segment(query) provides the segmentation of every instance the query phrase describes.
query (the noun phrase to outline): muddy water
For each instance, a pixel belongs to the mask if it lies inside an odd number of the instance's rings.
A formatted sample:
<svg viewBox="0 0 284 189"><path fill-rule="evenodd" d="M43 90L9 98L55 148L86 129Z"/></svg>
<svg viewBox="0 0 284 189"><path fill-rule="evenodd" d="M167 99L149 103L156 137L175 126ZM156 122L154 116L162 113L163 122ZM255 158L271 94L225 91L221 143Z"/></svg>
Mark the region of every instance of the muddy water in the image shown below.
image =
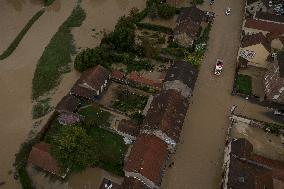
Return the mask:
<svg viewBox="0 0 284 189"><path fill-rule="evenodd" d="M45 12L31 28L12 55L6 59L0 62L0 85L2 89L0 91L0 103L1 107L0 112L0 142L1 146L0 151L0 182L6 182L0 189L15 189L20 188L19 183L13 179L13 170L14 154L17 152L20 145L26 138L33 124L31 116L32 103L31 100L31 88L32 80L36 64L42 53L45 47L49 42L51 38L58 29L58 28L67 18L70 14L75 3L75 1L65 0L60 0L62 4L62 7L59 13L51 12ZM4 0L0 0L1 6L0 17L1 31L5 37L13 39L15 36L12 28L22 29L17 24L25 24L33 13L29 13L27 17L24 11L29 9L23 7L27 6L24 3L22 10L24 15L16 14L18 19L14 19L13 22L6 20L2 21L5 16L13 18L12 17L9 11L14 12L14 7L9 4ZM4 25L5 29L9 27L11 31L3 31L2 28ZM31 1L24 1L28 4ZM1 49L4 46L1 42ZM30 10L34 9L31 5ZM7 34L10 32L11 36Z"/></svg>
<svg viewBox="0 0 284 189"><path fill-rule="evenodd" d="M26 24L33 15L38 11L39 11L42 5L38 3L36 3L26 0L0 0L0 37L0 54L5 50L14 39L21 30Z"/></svg>
<svg viewBox="0 0 284 189"><path fill-rule="evenodd" d="M115 25L117 22L118 18L124 15L128 15L131 8L135 7L141 10L145 8L145 0L82 0L82 6L87 14L86 20L85 20L80 28L74 28L73 32L75 40L77 47L81 47L84 48L89 47L93 47L98 46L103 36L102 33L104 31L108 32L113 30Z"/></svg>

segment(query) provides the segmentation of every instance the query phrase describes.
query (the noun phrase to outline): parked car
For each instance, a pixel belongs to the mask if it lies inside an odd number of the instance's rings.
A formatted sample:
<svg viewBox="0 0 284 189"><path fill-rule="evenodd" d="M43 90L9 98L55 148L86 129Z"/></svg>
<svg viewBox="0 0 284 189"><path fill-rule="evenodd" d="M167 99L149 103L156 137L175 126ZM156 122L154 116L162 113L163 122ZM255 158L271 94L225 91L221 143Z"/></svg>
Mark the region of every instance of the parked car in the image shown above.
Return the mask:
<svg viewBox="0 0 284 189"><path fill-rule="evenodd" d="M230 15L231 13L231 8L229 6L225 11L225 15Z"/></svg>
<svg viewBox="0 0 284 189"><path fill-rule="evenodd" d="M277 109L274 111L274 115L280 116L284 116L284 109Z"/></svg>

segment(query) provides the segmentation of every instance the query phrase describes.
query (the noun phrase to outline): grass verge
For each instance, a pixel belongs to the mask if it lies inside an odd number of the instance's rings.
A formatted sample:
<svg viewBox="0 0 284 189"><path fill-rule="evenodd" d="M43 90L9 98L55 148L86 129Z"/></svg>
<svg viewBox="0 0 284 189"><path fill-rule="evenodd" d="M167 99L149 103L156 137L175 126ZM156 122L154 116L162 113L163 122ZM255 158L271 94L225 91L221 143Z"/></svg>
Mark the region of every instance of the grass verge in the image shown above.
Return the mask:
<svg viewBox="0 0 284 189"><path fill-rule="evenodd" d="M71 62L71 55L75 53L75 47L73 43L73 37L71 33L71 28L75 27L79 27L82 23L86 16L84 11L78 4L74 9L71 14L68 18L60 27L56 34L52 38L48 45L45 49L41 57L38 62L34 75L32 83L32 98L35 99L51 91L54 87L58 86L62 74L70 71L69 63Z"/></svg>
<svg viewBox="0 0 284 189"><path fill-rule="evenodd" d="M252 80L250 76L246 75L239 74L238 76L237 74L236 83L236 89L238 93L241 93L247 95L251 95L252 91Z"/></svg>
<svg viewBox="0 0 284 189"><path fill-rule="evenodd" d="M17 47L21 41L22 39L31 27L39 18L44 12L44 10L40 10L31 18L25 26L20 32L17 36L4 52L0 55L0 60L2 60L6 58L12 54L13 52Z"/></svg>

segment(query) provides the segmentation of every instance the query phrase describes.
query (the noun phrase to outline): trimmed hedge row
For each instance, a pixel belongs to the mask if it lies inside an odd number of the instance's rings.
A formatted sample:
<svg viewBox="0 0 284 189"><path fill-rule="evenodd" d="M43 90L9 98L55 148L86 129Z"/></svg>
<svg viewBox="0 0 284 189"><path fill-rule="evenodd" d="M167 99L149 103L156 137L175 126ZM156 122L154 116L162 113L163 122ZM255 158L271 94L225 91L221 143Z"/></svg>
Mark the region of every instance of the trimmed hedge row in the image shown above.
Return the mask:
<svg viewBox="0 0 284 189"><path fill-rule="evenodd" d="M169 34L173 33L173 29L168 27L158 25L146 23L136 23L136 26L140 29L146 29L150 30L157 31L164 33Z"/></svg>

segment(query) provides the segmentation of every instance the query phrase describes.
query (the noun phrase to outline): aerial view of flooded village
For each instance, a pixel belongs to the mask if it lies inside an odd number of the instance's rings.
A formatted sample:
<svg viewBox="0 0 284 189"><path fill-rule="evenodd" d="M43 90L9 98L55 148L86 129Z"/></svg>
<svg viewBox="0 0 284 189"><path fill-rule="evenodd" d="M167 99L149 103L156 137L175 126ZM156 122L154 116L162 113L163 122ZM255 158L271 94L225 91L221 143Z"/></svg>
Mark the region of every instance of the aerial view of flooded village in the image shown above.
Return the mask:
<svg viewBox="0 0 284 189"><path fill-rule="evenodd" d="M0 0L0 185L0 189L284 189L284 0Z"/></svg>

